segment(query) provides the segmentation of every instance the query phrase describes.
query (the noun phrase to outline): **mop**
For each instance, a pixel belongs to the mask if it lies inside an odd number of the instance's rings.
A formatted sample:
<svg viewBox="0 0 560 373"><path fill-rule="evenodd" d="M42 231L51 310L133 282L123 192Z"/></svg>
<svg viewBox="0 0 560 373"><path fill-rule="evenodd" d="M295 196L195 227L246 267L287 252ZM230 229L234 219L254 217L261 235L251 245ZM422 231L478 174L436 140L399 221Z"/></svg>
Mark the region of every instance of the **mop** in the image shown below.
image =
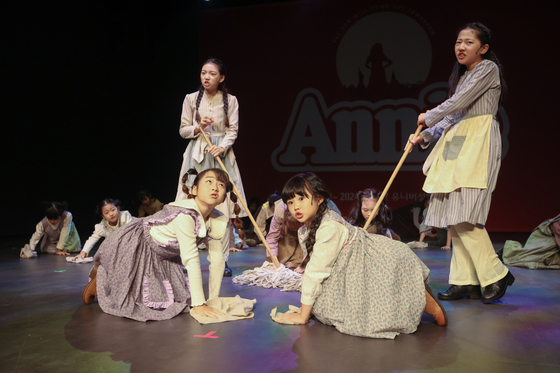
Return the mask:
<svg viewBox="0 0 560 373"><path fill-rule="evenodd" d="M264 245L273 262L271 263L265 261L261 267L257 267L252 270L245 271L240 275L233 278L233 282L241 285L258 286L266 288L282 288L282 291L300 291L301 287L301 280L303 275L293 271L281 264L272 252L252 215L249 212L248 216L255 229L255 231ZM228 175L228 177L233 186L234 193L238 196L238 200L246 211L250 211L247 206L240 193L228 172L220 157L215 157L220 166ZM213 146L204 130L199 131L206 141L209 147Z"/></svg>
<svg viewBox="0 0 560 373"><path fill-rule="evenodd" d="M367 229L373 219L377 214L384 198L385 198L390 187L407 156L410 152L413 146L413 144L409 141L408 141L400 160L392 174L387 184L379 198L378 201L382 201L380 203L376 203L376 205L367 220L363 228L367 230ZM414 134L414 138L418 136L423 126L420 124Z"/></svg>

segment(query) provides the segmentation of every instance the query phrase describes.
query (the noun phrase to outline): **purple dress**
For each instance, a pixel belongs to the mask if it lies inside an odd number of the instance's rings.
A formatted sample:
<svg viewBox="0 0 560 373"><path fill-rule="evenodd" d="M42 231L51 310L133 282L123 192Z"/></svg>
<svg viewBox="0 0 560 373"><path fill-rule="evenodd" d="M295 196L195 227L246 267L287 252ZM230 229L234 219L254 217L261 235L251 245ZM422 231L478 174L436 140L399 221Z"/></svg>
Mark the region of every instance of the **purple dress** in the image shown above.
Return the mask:
<svg viewBox="0 0 560 373"><path fill-rule="evenodd" d="M141 321L170 319L182 312L188 305L187 301L190 297L186 280L182 267L179 244L177 240L165 244L155 241L149 233L152 226L168 224L180 214L189 214L195 220L195 234L198 238L200 222L195 210L179 206L165 205L161 211L151 216L133 221L115 232L103 242L94 258L95 263L100 263L97 273L97 295L99 304L103 311L109 314ZM206 237L197 239L197 243L208 241Z"/></svg>

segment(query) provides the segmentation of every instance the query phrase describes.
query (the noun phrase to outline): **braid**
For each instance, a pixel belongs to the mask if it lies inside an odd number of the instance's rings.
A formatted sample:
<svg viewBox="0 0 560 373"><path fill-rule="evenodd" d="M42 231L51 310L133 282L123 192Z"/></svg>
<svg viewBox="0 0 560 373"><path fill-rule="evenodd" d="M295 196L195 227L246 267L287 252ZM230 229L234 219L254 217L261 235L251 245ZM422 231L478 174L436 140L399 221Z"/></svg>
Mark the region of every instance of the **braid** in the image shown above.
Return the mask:
<svg viewBox="0 0 560 373"><path fill-rule="evenodd" d="M243 222L240 220L239 215L240 211L241 213L241 209L237 203L238 199L237 195L233 192L229 192L229 195L230 199L234 204L234 211L235 217L233 220L233 224L237 229L241 229L243 226Z"/></svg>
<svg viewBox="0 0 560 373"><path fill-rule="evenodd" d="M321 223L323 217L328 209L327 205L328 205L326 198L319 206L317 212L309 226L309 233L307 238L304 242L307 250L307 256L303 261L301 265L304 269L311 258L310 257L313 251L314 245L316 241L316 233Z"/></svg>
<svg viewBox="0 0 560 373"><path fill-rule="evenodd" d="M204 87L201 85L199 89L197 98L196 102L195 111L195 119L197 123L200 123L201 121L201 117L199 112L198 109L200 105L201 100L204 94Z"/></svg>
<svg viewBox="0 0 560 373"><path fill-rule="evenodd" d="M228 93L225 82L223 84L222 82L223 101L224 117L225 115L224 123L225 127L229 128L228 108Z"/></svg>

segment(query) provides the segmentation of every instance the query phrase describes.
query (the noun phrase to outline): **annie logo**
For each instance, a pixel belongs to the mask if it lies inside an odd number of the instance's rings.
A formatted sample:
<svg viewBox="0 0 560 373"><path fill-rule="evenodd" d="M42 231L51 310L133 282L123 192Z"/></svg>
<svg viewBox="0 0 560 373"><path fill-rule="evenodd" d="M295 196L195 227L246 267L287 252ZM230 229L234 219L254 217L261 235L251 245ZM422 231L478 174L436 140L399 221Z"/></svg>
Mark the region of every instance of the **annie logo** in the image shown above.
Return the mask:
<svg viewBox="0 0 560 373"><path fill-rule="evenodd" d="M398 6L383 6L359 12L343 24L333 41L338 44L336 63L338 76L342 85L358 100L353 102L340 102L328 107L320 91L312 88L305 89L297 95L281 144L273 151L271 161L276 170L285 172L318 171L392 171L400 159L409 135L415 131L418 114L436 106L447 98L448 84L440 81L422 88L431 67L431 45L427 31L433 35L433 29L417 12ZM401 170L420 170L429 151L422 151L417 147L407 158ZM503 158L507 152L507 136L509 125L505 111L500 107L498 120L502 123Z"/></svg>

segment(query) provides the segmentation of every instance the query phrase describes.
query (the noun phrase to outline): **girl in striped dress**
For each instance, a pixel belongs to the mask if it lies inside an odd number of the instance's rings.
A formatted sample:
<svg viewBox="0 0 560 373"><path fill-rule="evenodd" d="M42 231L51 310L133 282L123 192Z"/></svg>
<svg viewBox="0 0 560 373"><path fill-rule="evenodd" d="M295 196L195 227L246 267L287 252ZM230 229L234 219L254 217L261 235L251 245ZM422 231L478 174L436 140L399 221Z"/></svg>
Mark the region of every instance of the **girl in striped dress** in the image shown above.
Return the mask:
<svg viewBox="0 0 560 373"><path fill-rule="evenodd" d="M439 300L455 300L467 297L489 303L499 299L505 294L507 286L513 284L514 277L497 257L487 232L484 227L490 207L491 195L495 188L501 161L501 139L499 125L495 117L499 106L506 94L506 85L502 75L502 67L493 50L491 30L479 23L470 23L459 31L455 46L455 53L457 60L449 81L450 87L449 98L437 107L419 115L418 124L429 127L416 137L410 135L410 141L425 148L431 143L436 144L424 166L424 172L427 176L423 189L432 195L425 224L441 228L449 227L452 236L453 248L449 277L450 289L438 293ZM480 288L485 287L483 295Z"/></svg>
<svg viewBox="0 0 560 373"><path fill-rule="evenodd" d="M214 157L221 157L228 172L240 193L239 197L246 202L240 173L232 147L237 137L238 131L238 102L236 97L228 93L225 83L226 67L219 59L211 58L204 63L201 70L201 85L198 91L187 95L184 101L179 133L182 137L190 140L183 157L183 162L180 173L176 198L176 202L186 198L181 180L182 176L191 168L195 169L200 172L206 169L220 167ZM226 276L231 276L231 271L227 265L229 249L233 247L233 233L231 225L222 239L222 243L226 262ZM225 202L215 207L230 219L234 218L234 205L228 197ZM200 132L205 131L213 145L209 147ZM192 185L195 176L190 175L187 184ZM243 209L238 216L243 217L248 215Z"/></svg>

